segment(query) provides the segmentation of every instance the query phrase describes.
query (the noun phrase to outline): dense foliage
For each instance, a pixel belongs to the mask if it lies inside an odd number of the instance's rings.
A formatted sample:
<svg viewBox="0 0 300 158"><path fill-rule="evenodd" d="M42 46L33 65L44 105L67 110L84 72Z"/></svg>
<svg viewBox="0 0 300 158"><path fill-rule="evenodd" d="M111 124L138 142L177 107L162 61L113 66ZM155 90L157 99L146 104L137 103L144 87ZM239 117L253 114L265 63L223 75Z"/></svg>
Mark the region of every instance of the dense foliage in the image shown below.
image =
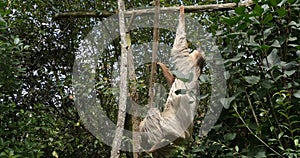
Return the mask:
<svg viewBox="0 0 300 158"><path fill-rule="evenodd" d="M299 22L299 1L279 1L274 0L258 2L252 8L239 7L234 10L220 16L214 16L220 13L214 13L209 19L213 24L210 25L210 31L214 33L218 38L218 44L225 60L228 91L227 100L232 103L230 107L224 110L214 130L208 134L207 138L196 138L195 144L198 146L188 153L194 153L198 155L218 157L230 157L234 156L239 157L264 157L269 156L299 157L299 107L300 103L299 94L299 61L300 57Z"/></svg>
<svg viewBox="0 0 300 158"><path fill-rule="evenodd" d="M195 121L193 140L189 141L187 147L178 147L174 153L175 157L300 157L300 106L300 30L300 4L299 0L260 0L250 7L238 7L233 10L196 13L192 14L195 19L216 37L216 43L225 62L227 83L227 96L226 101L230 106L225 106L217 123L206 137L198 137L199 130L205 107L209 102L210 86L210 82L201 82L201 92L204 96L201 101ZM110 148L92 135L83 125L74 106L71 81L72 69L76 51L80 42L97 22L102 19L92 18L78 19L70 18L59 20L53 18L55 13L86 10L101 12L102 10L115 11L117 6L115 1L78 0L70 1L62 1L22 0L10 1L0 1L0 151L0 157L109 157ZM116 91L113 85L113 74L120 55L120 47L117 38L105 51L99 60L97 85L98 89L97 96L101 98L102 106L111 120L116 121L117 117L117 106L114 95ZM147 103L150 70L149 65L145 64L137 68L136 73L138 78L137 89L139 96L139 103L143 104ZM131 32L132 45L152 41L152 29L139 29ZM152 1L137 0L139 1L125 1L127 9L134 9L140 7L148 7L153 5ZM160 41L171 47L174 34L164 30L160 30ZM213 1L199 2L195 1L182 1L183 5L196 5L217 3ZM181 1L172 1L162 0L161 6L179 6ZM209 78L209 68L205 68L205 77ZM130 129L131 123L129 118L125 127ZM132 157L131 153L124 152L122 156ZM163 83L165 79L157 78L158 82ZM218 1L224 3L233 1Z"/></svg>

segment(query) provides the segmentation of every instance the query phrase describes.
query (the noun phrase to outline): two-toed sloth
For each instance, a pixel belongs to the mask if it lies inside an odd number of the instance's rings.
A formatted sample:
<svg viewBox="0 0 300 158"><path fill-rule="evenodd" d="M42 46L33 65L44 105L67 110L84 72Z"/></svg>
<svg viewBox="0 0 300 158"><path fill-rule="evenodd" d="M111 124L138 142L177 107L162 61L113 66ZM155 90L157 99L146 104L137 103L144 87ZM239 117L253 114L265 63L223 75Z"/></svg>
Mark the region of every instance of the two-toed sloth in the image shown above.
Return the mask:
<svg viewBox="0 0 300 158"><path fill-rule="evenodd" d="M201 73L203 68L205 64L205 59L203 55L203 51L199 48L196 50L195 50L190 54L189 55L190 60L195 62L195 65L198 65L200 69L200 73ZM157 65L162 69L163 75L167 81L168 85L171 87L174 81L175 81L175 77L171 72L167 66L163 63L159 62L157 62Z"/></svg>
<svg viewBox="0 0 300 158"><path fill-rule="evenodd" d="M150 108L146 116L140 124L139 128L141 133L141 145L145 151L152 152L155 157L165 157L168 152L168 146L173 143L177 144L187 139L191 136L195 109L199 102L197 98L199 94L199 84L198 80L205 61L203 53L200 49L194 50L191 54L189 48L187 47L187 43L185 29L184 9L182 6L180 9L179 21L173 46L171 53L171 57L173 65L172 68L184 76L188 75L192 78L188 81L183 81L173 76L167 67L162 62L157 64L163 69L163 74L166 78L169 85L171 85L168 97L162 112L161 112L156 108ZM183 90L187 93L178 93L178 90Z"/></svg>

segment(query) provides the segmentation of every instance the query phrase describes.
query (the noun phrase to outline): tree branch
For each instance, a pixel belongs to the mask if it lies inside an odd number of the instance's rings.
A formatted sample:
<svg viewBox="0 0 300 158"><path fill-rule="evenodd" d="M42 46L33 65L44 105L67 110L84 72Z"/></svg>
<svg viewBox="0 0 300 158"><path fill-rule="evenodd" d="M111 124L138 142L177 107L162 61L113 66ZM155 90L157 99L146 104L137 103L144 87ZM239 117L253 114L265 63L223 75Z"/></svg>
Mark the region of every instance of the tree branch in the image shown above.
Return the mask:
<svg viewBox="0 0 300 158"><path fill-rule="evenodd" d="M54 15L54 19L59 20L70 18L101 18L99 19L106 18L112 16L112 15L117 14L117 12L115 13L114 12L102 11L100 13L93 11L79 11L75 12L70 12L62 13L58 13Z"/></svg>
<svg viewBox="0 0 300 158"><path fill-rule="evenodd" d="M218 10L229 10L239 6L250 6L254 4L255 3L251 0L247 0L239 3L235 3L215 4L204 5L192 6L184 6L184 9L186 13L200 12L208 12ZM85 11L81 12L76 12L58 13L54 15L54 18L59 20L67 18L104 18L117 14L117 11L115 12L101 11L100 13L94 12ZM155 12L155 8L150 8L152 9L143 9L127 11L124 12L125 16L125 17L129 17L133 14L137 15L148 14L154 14ZM164 7L159 9L161 13L171 12L175 12L180 10L180 7Z"/></svg>

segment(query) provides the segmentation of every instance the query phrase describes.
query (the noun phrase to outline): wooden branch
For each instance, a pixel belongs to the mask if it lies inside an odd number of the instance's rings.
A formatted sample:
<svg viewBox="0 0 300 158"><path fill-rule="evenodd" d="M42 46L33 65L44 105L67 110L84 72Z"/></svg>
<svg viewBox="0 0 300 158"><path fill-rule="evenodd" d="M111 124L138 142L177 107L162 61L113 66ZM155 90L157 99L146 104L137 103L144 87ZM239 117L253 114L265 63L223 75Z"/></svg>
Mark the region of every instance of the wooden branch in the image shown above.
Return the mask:
<svg viewBox="0 0 300 158"><path fill-rule="evenodd" d="M131 116L132 120L132 128L133 132L132 133L132 137L133 155L134 158L138 158L139 156L139 152L141 149L141 145L140 147L141 141L141 139L139 131L139 126L140 122L137 111L136 107L132 105L134 103L129 103L129 106L131 106L131 111L133 111L133 115ZM130 43L128 51L128 72L129 80L131 81L130 91L130 97L134 100L132 101L138 103L139 96L137 90L137 81L135 72L134 59L132 52L131 45L131 43ZM130 34L129 32L125 33L128 35L126 35L130 40ZM127 30L127 31L129 30L128 25Z"/></svg>
<svg viewBox="0 0 300 158"><path fill-rule="evenodd" d="M130 28L134 20L135 17L135 14L133 14L131 16L127 26L127 24L126 33L129 33L130 32ZM130 38L130 39L132 39ZM130 36L129 36L130 37Z"/></svg>
<svg viewBox="0 0 300 158"><path fill-rule="evenodd" d="M126 30L124 13L125 11L125 5L123 0L118 0L119 16L119 26L121 42L121 58L120 79L121 77L120 83L119 90L120 88L119 101L119 108L118 113L117 128L115 132L115 136L113 141L112 143L111 158L118 158L120 154L119 150L121 146L124 127L126 113L126 109L128 90L128 77L127 79L128 71L127 67L128 63L127 59L128 61L127 55L129 46L129 42L130 42L128 38L126 38Z"/></svg>
<svg viewBox="0 0 300 158"><path fill-rule="evenodd" d="M156 73L157 65L157 53L158 49L159 31L159 23L160 5L160 0L155 0L155 10L154 21L153 34L153 38L152 55L152 60L151 71L150 80L149 94L148 106L149 104L150 108L153 106L154 98L154 85Z"/></svg>
<svg viewBox="0 0 300 158"><path fill-rule="evenodd" d="M244 6L246 7L254 5L254 2L251 0L247 0L239 3L234 3L216 4L189 6L184 6L184 9L186 13L202 12L208 12L218 10L229 10L239 6ZM103 11L99 13L95 12L76 12L58 13L54 15L55 20L56 19L73 18L92 18L90 17L97 18L105 18L113 15L117 13L118 12L111 12ZM133 14L139 15L146 14L154 14L155 12L155 8L150 8L152 9L143 9L127 11L124 12L125 16L125 17L129 17ZM180 7L164 7L160 8L160 13L172 12L176 12L180 10Z"/></svg>
<svg viewBox="0 0 300 158"><path fill-rule="evenodd" d="M242 6L250 6L254 4L255 3L251 0L247 0L239 3L234 3L216 4L203 5L193 6L184 6L185 13L200 12L211 11L215 10L234 9L235 7ZM136 10L126 11L125 15L136 13L136 15L147 14L151 14L155 13L155 8L150 8L152 9L146 9ZM172 12L178 12L180 11L180 7L164 7L160 8L160 10L161 13Z"/></svg>
<svg viewBox="0 0 300 158"><path fill-rule="evenodd" d="M100 18L100 19L109 17L115 14L117 14L117 11L116 13L112 12L103 11L99 13L92 11L79 11L77 12L70 12L62 13L58 13L54 15L54 19L59 20L70 18Z"/></svg>

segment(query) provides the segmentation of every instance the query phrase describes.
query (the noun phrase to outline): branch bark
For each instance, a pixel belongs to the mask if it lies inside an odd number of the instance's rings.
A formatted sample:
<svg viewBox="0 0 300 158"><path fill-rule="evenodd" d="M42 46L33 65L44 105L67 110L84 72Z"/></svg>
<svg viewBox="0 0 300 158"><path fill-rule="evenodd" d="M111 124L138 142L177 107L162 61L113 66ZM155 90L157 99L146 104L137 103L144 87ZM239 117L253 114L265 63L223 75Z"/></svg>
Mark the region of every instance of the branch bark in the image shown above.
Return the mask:
<svg viewBox="0 0 300 158"><path fill-rule="evenodd" d="M54 19L59 20L70 18L99 18L103 19L101 18L106 18L115 14L117 14L117 12L114 12L102 11L98 13L99 12L89 11L78 11L74 12L70 12L62 13L58 13L54 15Z"/></svg>
<svg viewBox="0 0 300 158"><path fill-rule="evenodd" d="M125 19L124 15L125 9L124 1L122 0L118 0L119 18L119 26L121 42L121 72L120 76L121 76L120 86L119 109L118 114L117 127L112 145L111 156L111 158L115 158L119 157L120 153L119 151L120 149L124 127L126 112L126 108L128 89L128 78L127 80L128 71L127 67L128 61L127 55L129 46L129 41L126 37L126 32Z"/></svg>
<svg viewBox="0 0 300 158"><path fill-rule="evenodd" d="M153 107L154 95L154 85L156 73L157 65L157 53L158 49L159 31L159 22L160 6L160 2L159 0L155 0L155 12L154 19L153 36L152 54L152 58L151 73L150 77L149 98L148 102L151 109L152 105Z"/></svg>
<svg viewBox="0 0 300 158"><path fill-rule="evenodd" d="M134 103L129 103L132 109L131 110L133 111L132 120L132 127L133 131L132 134L132 138L133 154L133 158L138 158L139 156L139 152L141 149L141 148L140 144L141 140L139 132L139 127L140 121L137 113L137 109L135 109L135 106L131 105ZM130 90L130 96L133 100L134 102L138 102L139 95L138 94L136 87L137 87L137 83L135 71L134 62L134 58L132 52L131 46L131 42L129 43L128 56L128 69L129 79L131 83ZM126 36L129 38L127 39L131 39L130 37L130 33L128 32L127 31ZM130 28L127 28L127 30L130 30ZM130 27L130 22L129 25Z"/></svg>
<svg viewBox="0 0 300 158"><path fill-rule="evenodd" d="M199 12L208 12L218 10L229 10L239 6L250 6L255 4L252 0L247 0L239 3L235 3L215 4L204 5L192 6L184 6L184 8L186 13ZM102 11L99 13L95 12L91 12L85 11L87 12L76 12L58 13L54 15L54 18L59 20L67 18L92 18L90 17L97 18L105 18L113 15L119 13L116 11L117 12L112 12ZM127 11L124 12L125 16L125 17L129 17L133 14L138 15L147 14L151 14L155 13L155 8L150 8L152 9L143 9ZM164 7L159 9L161 13L172 12L176 12L180 10L180 7Z"/></svg>

